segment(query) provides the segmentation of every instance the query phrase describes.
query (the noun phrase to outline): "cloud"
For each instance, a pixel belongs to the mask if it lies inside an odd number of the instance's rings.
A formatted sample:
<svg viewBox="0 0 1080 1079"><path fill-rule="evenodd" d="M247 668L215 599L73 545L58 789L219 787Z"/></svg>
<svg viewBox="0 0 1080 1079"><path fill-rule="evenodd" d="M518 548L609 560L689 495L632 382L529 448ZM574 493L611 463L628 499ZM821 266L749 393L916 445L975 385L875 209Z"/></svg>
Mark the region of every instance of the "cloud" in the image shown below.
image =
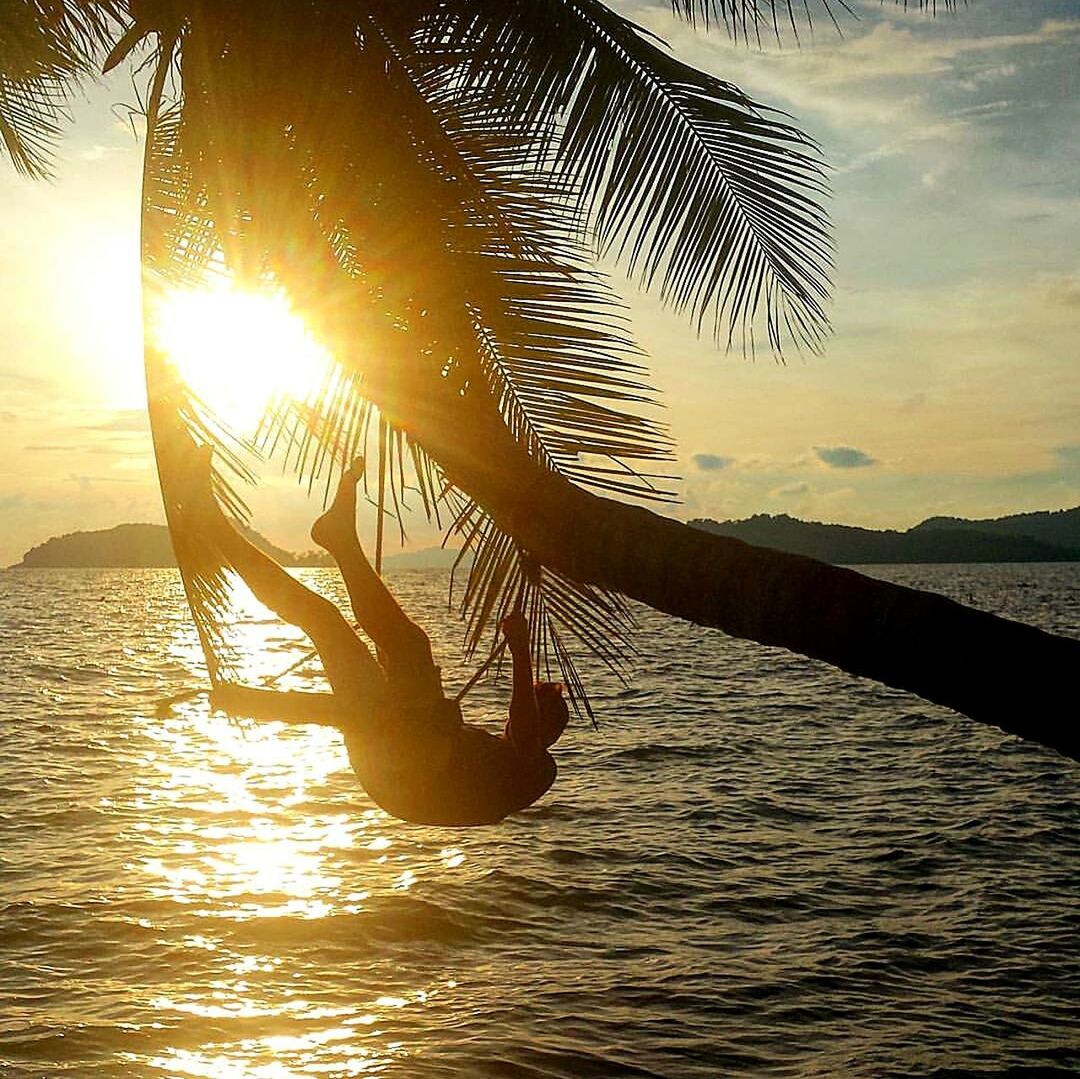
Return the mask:
<svg viewBox="0 0 1080 1079"><path fill-rule="evenodd" d="M78 153L78 159L84 162L90 163L99 162L105 158L115 154L128 152L131 147L123 146L95 144L86 148Z"/></svg>
<svg viewBox="0 0 1080 1079"><path fill-rule="evenodd" d="M1061 472L1067 475L1080 476L1080 445L1067 445L1056 448L1055 453L1061 463Z"/></svg>
<svg viewBox="0 0 1080 1079"><path fill-rule="evenodd" d="M919 411L927 404L928 396L925 392L920 391L910 395L904 399L898 407L898 411L903 414L908 414Z"/></svg>
<svg viewBox="0 0 1080 1079"><path fill-rule="evenodd" d="M843 469L849 469L867 467L877 463L876 459L863 451L850 446L837 446L833 447L814 447L814 453L820 461L830 468Z"/></svg>
<svg viewBox="0 0 1080 1079"><path fill-rule="evenodd" d="M1080 306L1080 274L1073 275L1062 275L1048 276L1043 282L1047 299L1051 304L1069 307Z"/></svg>
<svg viewBox="0 0 1080 1079"><path fill-rule="evenodd" d="M954 110L950 115L953 119L960 118L989 118L1000 117L1012 111L1017 105L1011 98L985 102L977 105ZM1025 103L1024 107L1029 109L1041 107L1029 101Z"/></svg>
<svg viewBox="0 0 1080 1079"><path fill-rule="evenodd" d="M956 60L962 57L988 56L1017 47L1030 47L1075 40L1080 32L1080 20L1046 20L1035 31L964 37L950 37L941 33L922 34L883 20L861 37L849 37L825 47L819 47L800 59L811 80L821 85L837 86L863 83L870 79L893 79L947 73ZM989 80L1015 74L1017 69L1013 63L992 60L978 74Z"/></svg>
<svg viewBox="0 0 1080 1079"><path fill-rule="evenodd" d="M132 409L130 410L120 410L112 414L111 418L95 424L83 425L82 430L115 433L145 433L149 431L149 421L147 412L143 409Z"/></svg>
<svg viewBox="0 0 1080 1079"><path fill-rule="evenodd" d="M1019 70L1018 66L1013 63L1006 63L976 71L966 78L960 79L956 82L957 87L965 91L974 92L983 84L994 81L1015 76Z"/></svg>
<svg viewBox="0 0 1080 1079"><path fill-rule="evenodd" d="M31 375L25 372L11 368L0 368L0 382L9 383L21 388L43 388L49 385L49 380L39 376Z"/></svg>
<svg viewBox="0 0 1080 1079"><path fill-rule="evenodd" d="M813 116L834 128L829 140L835 160L840 157L835 147L853 143L855 157L868 134L864 127L885 128L890 142L881 152L891 158L944 135L948 144L976 136L968 131L980 122L980 117L946 119L948 105L939 92L944 88L970 94L1000 87L1008 77L1022 84L1024 73L1035 69L1045 55L1031 51L1070 45L1080 37L1079 19L1050 19L1037 22L1030 12L1015 32L950 33L948 28L928 23L920 11L915 19L906 18L900 8L873 1L862 24L844 20L841 34L822 34L809 48L753 50L731 43L721 31L708 36L672 18L668 6L653 2L633 5L627 14L668 41L679 56L734 83L770 104L785 104L806 125ZM904 129L929 133L897 144L895 135ZM945 145L940 152L955 153L954 146Z"/></svg>
<svg viewBox="0 0 1080 1079"><path fill-rule="evenodd" d="M734 458L708 453L693 454L691 460L694 466L700 471L720 471L729 468L734 462Z"/></svg>
<svg viewBox="0 0 1080 1079"><path fill-rule="evenodd" d="M911 148L925 143L936 142L947 143L959 141L966 129L962 123L952 119L945 119L937 123L928 124L905 132L900 136L854 157L843 165L836 167L833 171L839 175L862 171L886 159L905 155ZM932 187L934 182L926 184L924 175L924 185Z"/></svg>
<svg viewBox="0 0 1080 1079"><path fill-rule="evenodd" d="M808 493L810 490L810 484L804 481L794 483L779 487L769 491L769 496L775 498L792 497Z"/></svg>

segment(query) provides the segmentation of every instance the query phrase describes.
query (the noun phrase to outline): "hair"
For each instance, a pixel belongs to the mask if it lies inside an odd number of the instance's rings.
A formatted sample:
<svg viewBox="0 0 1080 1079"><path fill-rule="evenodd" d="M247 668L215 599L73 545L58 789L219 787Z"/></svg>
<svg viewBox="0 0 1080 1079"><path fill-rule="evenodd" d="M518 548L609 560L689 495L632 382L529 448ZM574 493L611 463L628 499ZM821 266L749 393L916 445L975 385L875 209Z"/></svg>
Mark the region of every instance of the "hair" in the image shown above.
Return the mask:
<svg viewBox="0 0 1080 1079"><path fill-rule="evenodd" d="M561 736L569 722L569 709L564 696L565 686L561 683L537 681L534 686L541 722L541 739L545 747L551 747Z"/></svg>

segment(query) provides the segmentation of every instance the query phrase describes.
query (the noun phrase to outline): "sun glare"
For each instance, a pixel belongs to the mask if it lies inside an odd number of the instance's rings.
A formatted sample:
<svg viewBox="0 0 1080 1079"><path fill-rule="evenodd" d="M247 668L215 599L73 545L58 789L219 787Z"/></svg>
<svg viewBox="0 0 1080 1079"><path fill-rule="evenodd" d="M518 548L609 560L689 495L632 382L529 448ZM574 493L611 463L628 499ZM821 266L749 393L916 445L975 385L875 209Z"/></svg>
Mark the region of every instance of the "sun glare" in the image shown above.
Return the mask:
<svg viewBox="0 0 1080 1079"><path fill-rule="evenodd" d="M329 357L280 293L246 291L226 285L213 288L174 291L159 303L152 330L157 345L200 399L239 435L252 434L268 405L287 396L302 401L318 390L329 368Z"/></svg>

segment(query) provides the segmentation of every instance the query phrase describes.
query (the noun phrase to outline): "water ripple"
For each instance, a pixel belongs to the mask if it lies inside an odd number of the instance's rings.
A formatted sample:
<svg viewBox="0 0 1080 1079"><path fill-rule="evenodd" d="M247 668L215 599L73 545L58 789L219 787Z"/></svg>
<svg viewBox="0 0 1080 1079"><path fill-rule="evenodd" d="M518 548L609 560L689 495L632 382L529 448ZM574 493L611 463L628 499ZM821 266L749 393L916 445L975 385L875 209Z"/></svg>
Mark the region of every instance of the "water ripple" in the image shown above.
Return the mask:
<svg viewBox="0 0 1080 1079"><path fill-rule="evenodd" d="M201 684L199 653L175 575L166 571L26 572L0 575L0 706L0 1074L6 1077L281 1079L352 1075L550 1077L852 1076L856 1079L1040 1079L1080 1070L1080 774L1073 763L900 693L846 677L819 665L642 611L644 652L630 688L592 671L602 729L575 728L559 746L560 781L539 807L494 829L451 832L393 822L357 788L336 734L225 721L196 699L157 719L155 702ZM1080 566L900 567L879 572L1066 633L1080 632ZM412 614L433 627L451 684L468 677L453 661L459 630L445 614L445 578L406 572L395 583ZM303 643L252 607L243 630L252 678L284 668ZM481 686L469 702L476 718L497 720L506 689ZM316 587L343 599L335 574L307 572ZM292 686L319 685L301 673Z"/></svg>

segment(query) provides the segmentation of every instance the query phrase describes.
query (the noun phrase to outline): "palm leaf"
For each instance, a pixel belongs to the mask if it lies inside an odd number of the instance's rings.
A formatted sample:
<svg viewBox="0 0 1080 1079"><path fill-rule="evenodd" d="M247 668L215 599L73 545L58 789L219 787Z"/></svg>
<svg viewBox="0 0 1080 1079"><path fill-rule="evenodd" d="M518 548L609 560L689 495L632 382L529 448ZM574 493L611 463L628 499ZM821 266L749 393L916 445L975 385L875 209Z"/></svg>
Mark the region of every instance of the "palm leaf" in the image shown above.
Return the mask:
<svg viewBox="0 0 1080 1079"><path fill-rule="evenodd" d="M534 667L539 678L550 681L558 674L566 685L574 707L595 721L589 697L573 655L576 649L568 645L563 633L569 633L579 647L591 652L620 679L624 678L634 651L631 638L634 621L626 603L619 595L575 581L538 564L492 521L483 508L458 491L452 494L459 510L451 530L464 540L455 571L469 554L473 555L461 596L461 608L466 620L466 653L471 656L480 648L486 633L517 606L529 619ZM489 633L488 656L494 655L500 644L496 632Z"/></svg>
<svg viewBox="0 0 1080 1079"><path fill-rule="evenodd" d="M652 401L623 313L591 259L587 241L591 232L645 284L701 323L709 312L729 343L763 322L774 350L792 341L814 346L823 332L830 247L818 199L824 184L812 144L729 84L679 64L639 29L592 0L549 3L446 0L371 7L286 0L269 20L252 19L252 4L198 7L182 30L180 109L160 114L147 195L150 264L171 279L194 279L223 265L247 280L279 282L335 355L339 367L312 400L279 405L266 419L261 442L312 487L369 442L374 416L367 393L373 358L416 392L411 407L423 408L432 388L489 394L514 437L541 466L607 490L647 497L658 493L639 465L669 454L667 435L646 412ZM567 640L576 632L612 664L622 648L603 629L617 624L605 595L530 569L529 557L444 482L437 464L408 435L407 417L380 417L377 459L387 465L391 503L415 487L428 514L451 502L477 558L464 597L472 649L511 595L529 593L543 631L534 651L567 658ZM205 580L211 621L215 560L210 555L191 580ZM192 431L192 409L176 411Z"/></svg>
<svg viewBox="0 0 1080 1079"><path fill-rule="evenodd" d="M574 192L581 226L596 239L600 253L615 256L640 283L692 318L700 329L708 317L718 338L752 348L755 333L763 326L772 349L780 354L789 343L815 349L828 328L823 306L829 291L831 247L826 218L818 203L827 190L815 144L776 114L749 99L737 87L680 63L633 24L594 0L569 0L547 5L448 0L441 17L419 25L411 36L417 65L441 73L446 94L455 93L481 132L508 123L529 126L546 148L538 160Z"/></svg>
<svg viewBox="0 0 1080 1079"><path fill-rule="evenodd" d="M67 102L87 79L97 74L99 61L118 29L125 5L115 0L73 0L45 5L24 0L6 0L0 18L0 144L20 173L37 178L49 176L54 148L64 122L68 119Z"/></svg>
<svg viewBox="0 0 1080 1079"><path fill-rule="evenodd" d="M281 68L276 33L253 39L224 19L187 28L182 61L183 110L162 113L147 198L155 242L150 262L174 278L190 280L221 259L254 275L274 274L327 333L340 365L319 395L274 410L260 433L265 450L284 450L284 460L306 481L326 480L366 442L373 413L364 398L364 360L355 346L358 319L391 362L490 392L514 434L540 462L607 489L652 496L654 485L637 480L633 464L668 452L663 430L639 412L651 399L622 316L599 276L573 259L576 223L569 219L564 191L530 168L531 142L513 128L497 136L427 103L424 81L405 69L388 34L376 36L369 20L367 46L326 61L337 73L292 85L288 99L267 97L267 79ZM583 697L560 631L586 626L582 613L593 603L592 627L611 626L611 598L549 579L538 595L537 662L547 653L566 660L565 679ZM407 456L415 466L408 475L428 512L436 515L448 496L435 465L391 423L390 442L390 499L405 498ZM505 550L507 571L466 592L471 644L506 598L495 583L521 578L520 551ZM480 568L506 542L491 525L473 533ZM210 586L193 592L213 622L215 594ZM216 122L224 100L228 116L244 116L244 130ZM213 583L213 557L191 579ZM379 95L377 117L356 106ZM290 48L296 45L291 27L278 27ZM393 278L383 271L392 253L396 258ZM596 649L610 662L614 653L601 642ZM559 602L543 598L558 585ZM417 316L432 311L430 325Z"/></svg>
<svg viewBox="0 0 1080 1079"><path fill-rule="evenodd" d="M816 16L824 16L838 28L837 13L858 17L847 0L671 0L672 11L679 17L707 28L715 24L721 25L734 40L761 41L766 36L781 40L787 31L798 41L801 27L812 30ZM927 10L936 15L939 8L947 11L956 9L957 0L894 0L899 5Z"/></svg>

